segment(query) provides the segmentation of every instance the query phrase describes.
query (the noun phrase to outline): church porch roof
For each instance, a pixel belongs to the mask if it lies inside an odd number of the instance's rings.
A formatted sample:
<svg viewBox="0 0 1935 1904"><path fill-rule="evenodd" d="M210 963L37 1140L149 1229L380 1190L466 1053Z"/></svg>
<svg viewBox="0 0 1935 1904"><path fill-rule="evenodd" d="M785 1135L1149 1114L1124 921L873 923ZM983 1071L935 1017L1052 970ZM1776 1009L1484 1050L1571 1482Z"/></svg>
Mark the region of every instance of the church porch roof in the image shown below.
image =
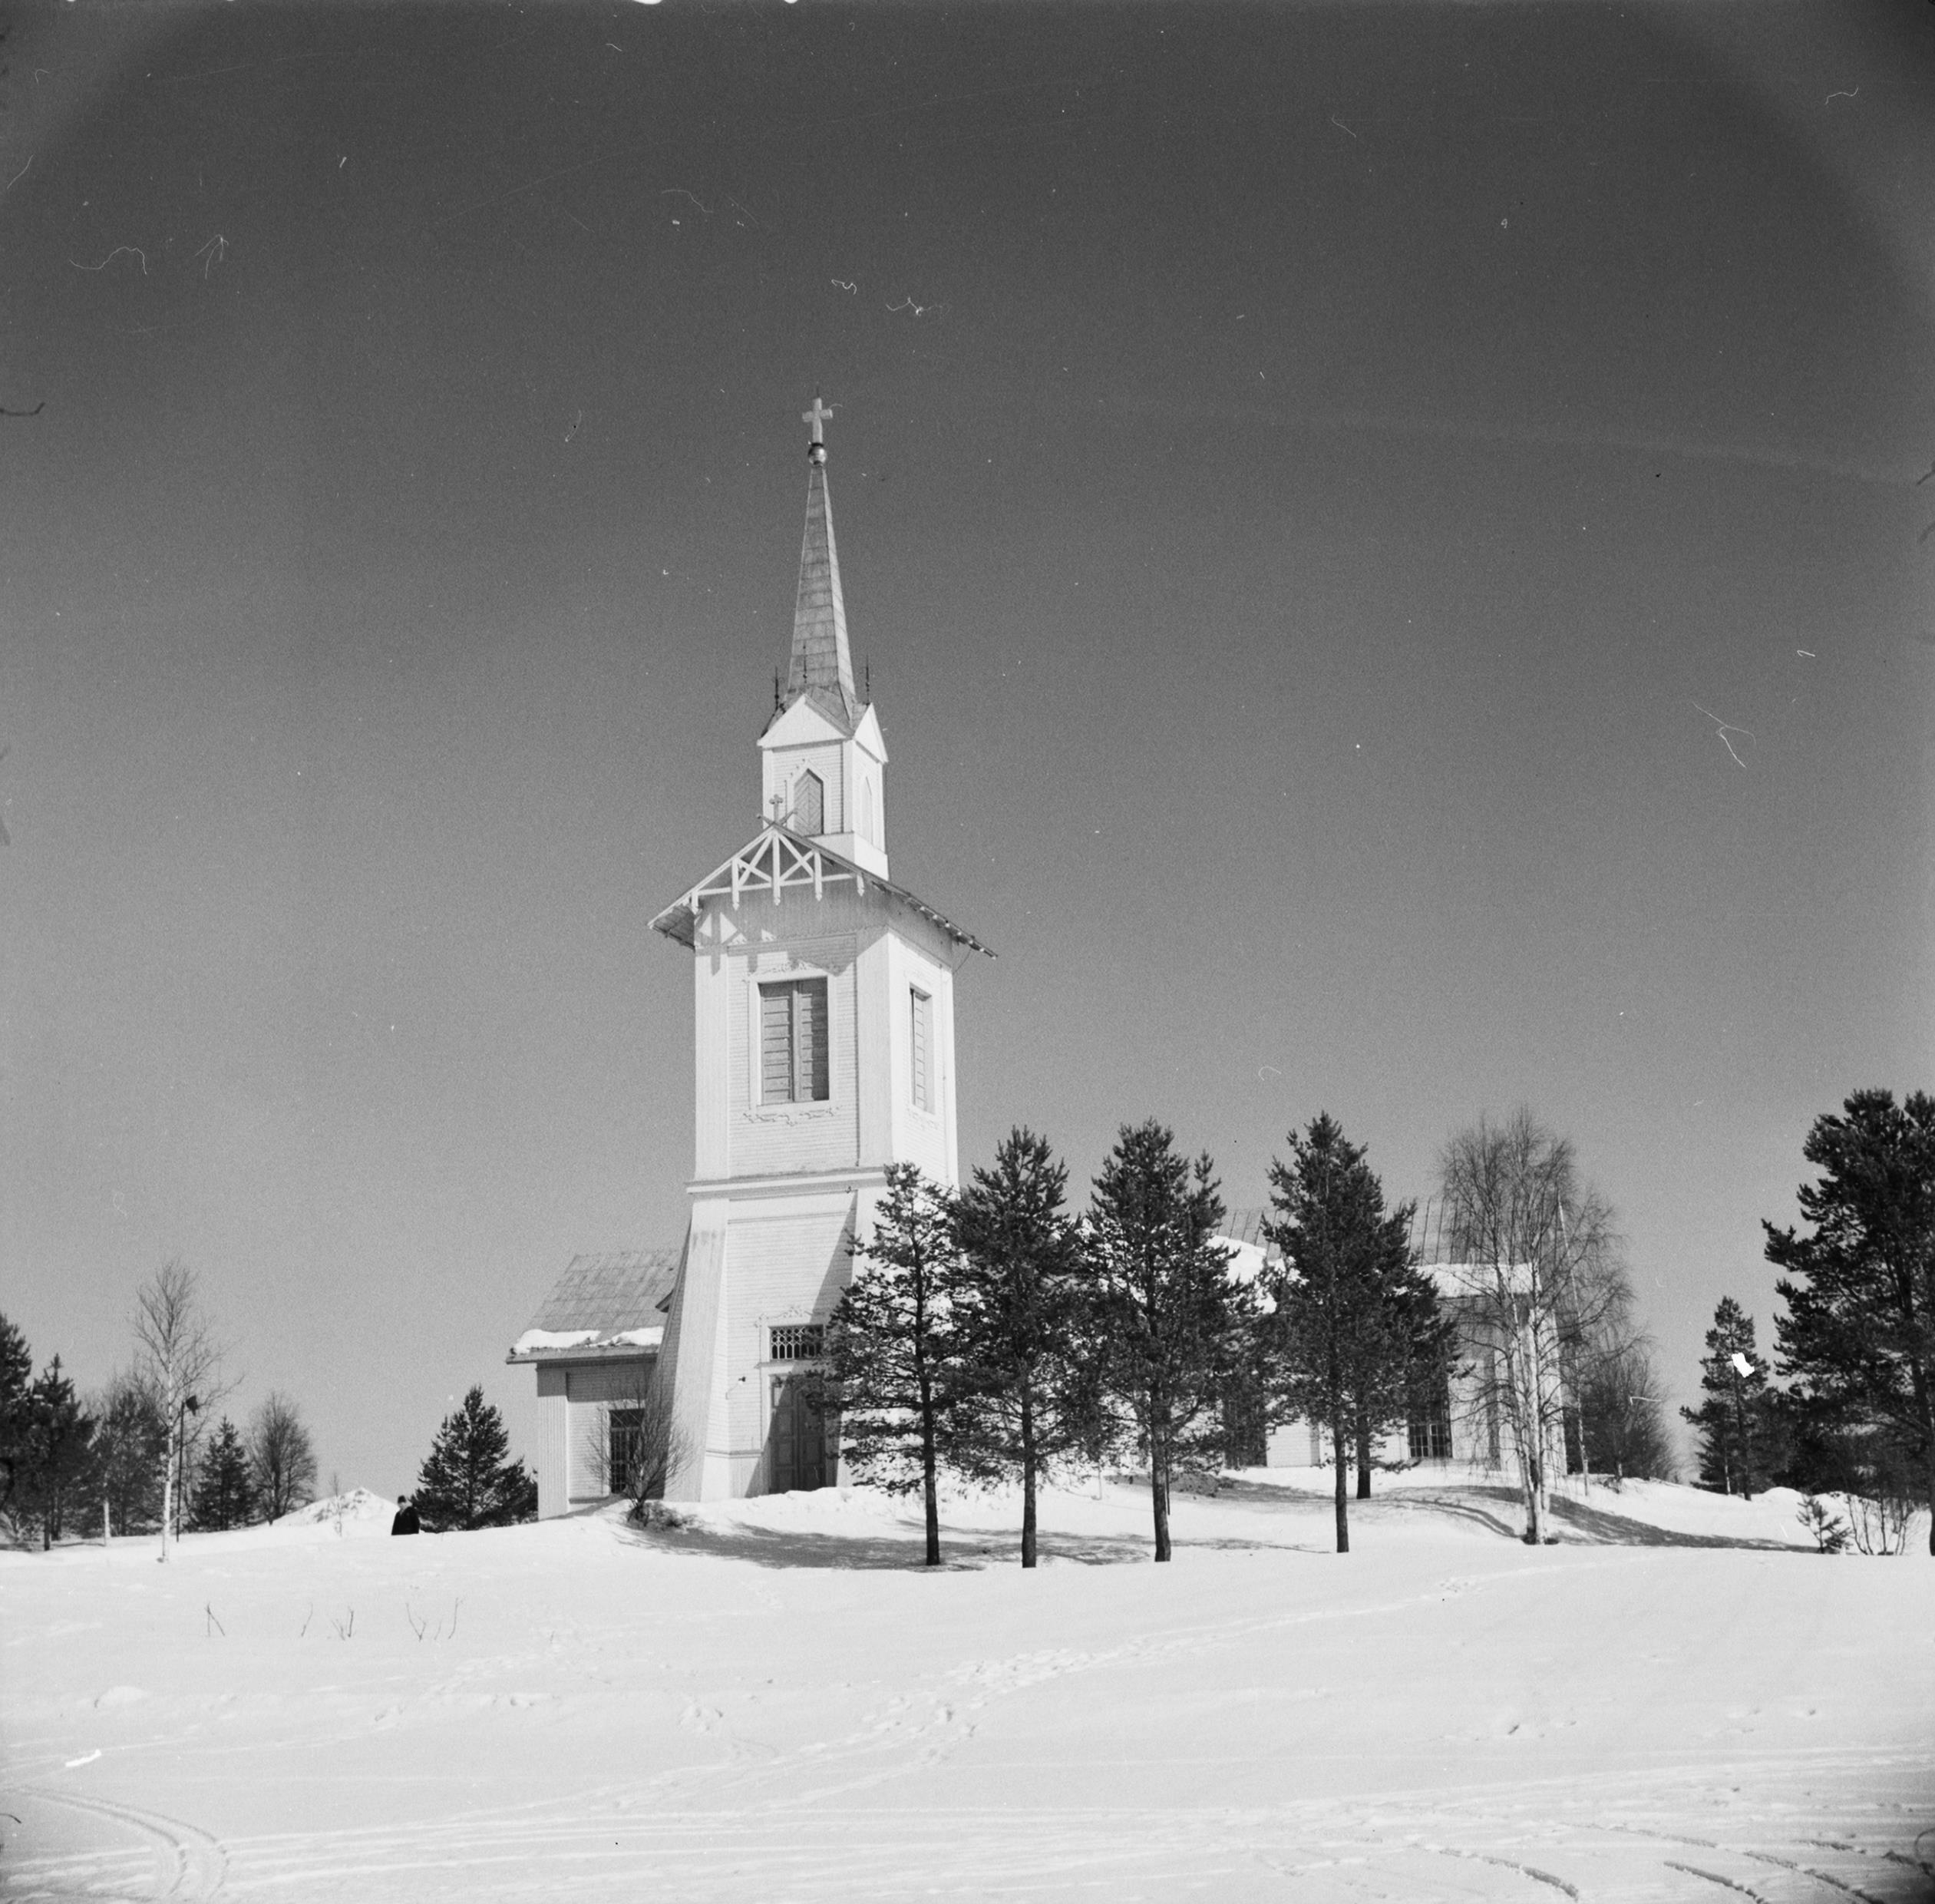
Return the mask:
<svg viewBox="0 0 1935 1904"><path fill-rule="evenodd" d="M665 1314L678 1273L682 1251L673 1248L626 1250L575 1255L506 1358L510 1364L634 1356L658 1345L662 1338Z"/></svg>

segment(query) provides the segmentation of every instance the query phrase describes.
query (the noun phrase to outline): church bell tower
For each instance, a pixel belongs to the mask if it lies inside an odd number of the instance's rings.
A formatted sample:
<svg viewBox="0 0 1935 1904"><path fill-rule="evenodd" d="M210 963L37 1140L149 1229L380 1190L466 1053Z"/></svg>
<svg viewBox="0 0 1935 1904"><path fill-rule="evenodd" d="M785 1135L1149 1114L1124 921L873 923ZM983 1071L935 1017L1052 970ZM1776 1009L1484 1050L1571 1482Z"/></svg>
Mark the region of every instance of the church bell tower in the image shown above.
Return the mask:
<svg viewBox="0 0 1935 1904"><path fill-rule="evenodd" d="M890 1163L910 1162L948 1186L956 1182L953 977L982 944L888 877L885 745L879 717L854 677L827 476L826 408L817 396L811 409L806 517L786 686L759 740L761 805L755 836L655 918L654 927L691 952L695 986L695 1152L688 1229L659 1364L680 1445L666 1481L668 1499L712 1499L831 1484L838 1473L835 1432L807 1409L801 1384L851 1269L851 1239L866 1232Z"/></svg>

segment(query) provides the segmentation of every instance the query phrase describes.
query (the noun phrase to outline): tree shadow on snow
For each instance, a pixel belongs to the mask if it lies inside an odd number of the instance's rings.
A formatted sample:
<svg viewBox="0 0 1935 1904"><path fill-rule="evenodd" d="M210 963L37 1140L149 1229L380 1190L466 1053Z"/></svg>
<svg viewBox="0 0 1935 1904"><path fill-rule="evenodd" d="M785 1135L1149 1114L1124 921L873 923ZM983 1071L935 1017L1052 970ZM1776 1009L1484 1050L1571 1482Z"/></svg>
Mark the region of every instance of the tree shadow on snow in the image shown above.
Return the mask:
<svg viewBox="0 0 1935 1904"><path fill-rule="evenodd" d="M1521 1540L1524 1525L1521 1496L1515 1488L1505 1485L1474 1483L1448 1490L1408 1489L1349 1502L1352 1520L1375 1520L1391 1514L1423 1514L1468 1522L1514 1542ZM1550 1504L1554 1529L1563 1543L1705 1549L1728 1549L1790 1552L1805 1551L1793 1543L1768 1539L1678 1532L1563 1496L1554 1496ZM1296 1506L1304 1510L1329 1505L1329 1494L1231 1479L1223 1483L1219 1497L1259 1506Z"/></svg>
<svg viewBox="0 0 1935 1904"><path fill-rule="evenodd" d="M979 1529L942 1528L943 1565L930 1570L923 1565L923 1543L917 1532L904 1537L824 1532L740 1526L728 1530L693 1524L646 1528L627 1526L620 1531L626 1541L658 1552L736 1559L769 1568L906 1571L917 1572L973 1571L1020 1564L1020 1535ZM1043 1532L1037 1536L1040 1559L1095 1566L1147 1561L1147 1548L1136 1541Z"/></svg>

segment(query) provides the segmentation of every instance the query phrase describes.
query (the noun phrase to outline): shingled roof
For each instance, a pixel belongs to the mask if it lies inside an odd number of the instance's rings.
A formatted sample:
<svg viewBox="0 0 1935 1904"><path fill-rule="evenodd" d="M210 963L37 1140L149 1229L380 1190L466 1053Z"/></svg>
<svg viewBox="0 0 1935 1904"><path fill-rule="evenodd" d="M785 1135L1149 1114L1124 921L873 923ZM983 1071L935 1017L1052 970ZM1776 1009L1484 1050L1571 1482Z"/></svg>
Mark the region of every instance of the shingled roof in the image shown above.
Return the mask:
<svg viewBox="0 0 1935 1904"><path fill-rule="evenodd" d="M513 1363L573 1357L632 1354L659 1342L681 1258L681 1249L626 1250L574 1256L507 1357Z"/></svg>
<svg viewBox="0 0 1935 1904"><path fill-rule="evenodd" d="M860 708L854 675L822 448L811 463L807 513L798 580L794 626L787 689L788 706L804 693L851 732Z"/></svg>

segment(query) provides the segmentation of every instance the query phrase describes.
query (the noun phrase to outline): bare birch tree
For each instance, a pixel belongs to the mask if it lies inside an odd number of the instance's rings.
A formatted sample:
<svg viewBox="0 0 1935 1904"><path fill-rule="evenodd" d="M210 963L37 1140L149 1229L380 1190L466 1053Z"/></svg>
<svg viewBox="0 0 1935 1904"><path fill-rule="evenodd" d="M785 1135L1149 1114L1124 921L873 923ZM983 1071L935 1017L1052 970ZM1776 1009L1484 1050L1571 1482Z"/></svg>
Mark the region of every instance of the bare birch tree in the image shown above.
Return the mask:
<svg viewBox="0 0 1935 1904"><path fill-rule="evenodd" d="M196 1423L190 1420L229 1393L233 1385L220 1380L224 1350L202 1301L196 1273L178 1258L170 1258L137 1294L133 1324L144 1367L141 1373L151 1387L163 1423L161 1560L167 1558L169 1541L179 1535L179 1508L186 1449Z"/></svg>
<svg viewBox="0 0 1935 1904"><path fill-rule="evenodd" d="M1606 1354L1629 1340L1631 1297L1610 1206L1580 1178L1572 1143L1521 1108L1501 1123L1486 1118L1451 1139L1440 1155L1440 1172L1453 1262L1439 1267L1489 1352L1475 1357L1474 1408L1503 1426L1518 1469L1528 1544L1549 1540L1550 1481L1565 1471L1567 1425L1583 1383Z"/></svg>

